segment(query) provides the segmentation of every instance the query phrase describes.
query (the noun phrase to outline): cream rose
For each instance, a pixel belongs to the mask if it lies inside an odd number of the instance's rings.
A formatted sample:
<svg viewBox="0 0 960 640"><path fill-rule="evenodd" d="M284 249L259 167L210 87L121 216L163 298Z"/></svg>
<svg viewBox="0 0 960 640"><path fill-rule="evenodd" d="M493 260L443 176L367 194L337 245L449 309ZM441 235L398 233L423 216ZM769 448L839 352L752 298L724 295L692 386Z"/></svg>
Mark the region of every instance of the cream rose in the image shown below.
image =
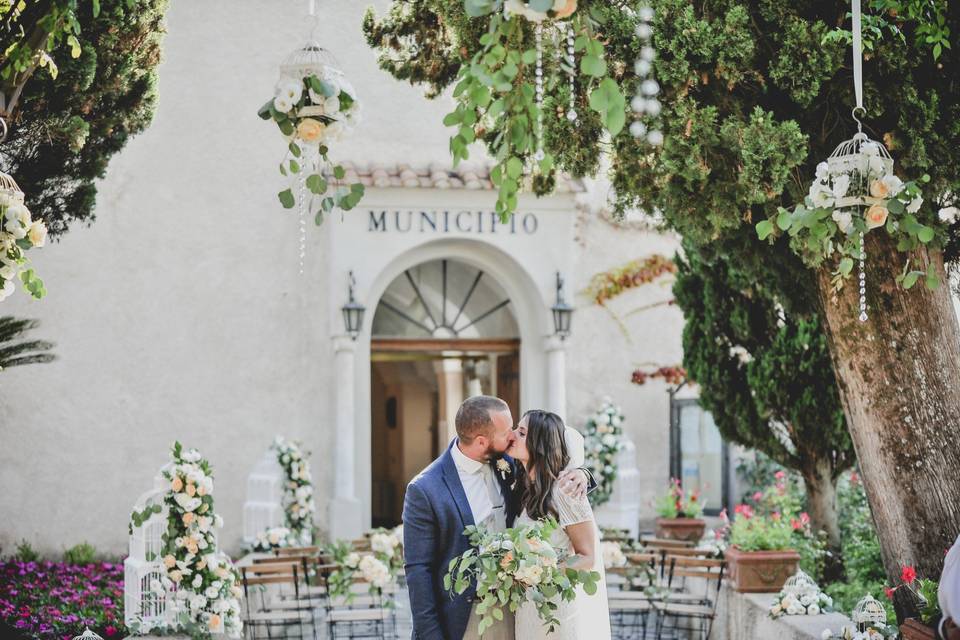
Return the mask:
<svg viewBox="0 0 960 640"><path fill-rule="evenodd" d="M887 198L889 194L889 186L883 179L873 180L870 186L870 195L876 198Z"/></svg>
<svg viewBox="0 0 960 640"><path fill-rule="evenodd" d="M297 124L297 134L299 138L308 143L314 143L319 141L323 136L325 128L324 124L312 118L304 118Z"/></svg>
<svg viewBox="0 0 960 640"><path fill-rule="evenodd" d="M886 207L881 204L873 204L867 211L865 215L866 222L868 229L876 228L884 225L888 216L888 211Z"/></svg>
<svg viewBox="0 0 960 640"><path fill-rule="evenodd" d="M45 246L47 235L47 229L43 221L34 221L31 225L28 231L28 237L34 247L41 247Z"/></svg>
<svg viewBox="0 0 960 640"><path fill-rule="evenodd" d="M179 476L175 476L171 484L171 488L175 493L179 493L183 487L183 483Z"/></svg>
<svg viewBox="0 0 960 640"><path fill-rule="evenodd" d="M195 496L196 492L196 486L193 484L188 484L186 487L185 491L188 496L193 497Z"/></svg>
<svg viewBox="0 0 960 640"><path fill-rule="evenodd" d="M195 516L192 512L188 512L183 515L182 520L184 525L188 526L194 522Z"/></svg>
<svg viewBox="0 0 960 640"><path fill-rule="evenodd" d="M164 557L163 562L165 567L169 569L176 565L176 559L172 554L168 554L168 555Z"/></svg>
<svg viewBox="0 0 960 640"><path fill-rule="evenodd" d="M553 8L556 18L560 19L567 18L575 12L577 8L577 0L555 0Z"/></svg>

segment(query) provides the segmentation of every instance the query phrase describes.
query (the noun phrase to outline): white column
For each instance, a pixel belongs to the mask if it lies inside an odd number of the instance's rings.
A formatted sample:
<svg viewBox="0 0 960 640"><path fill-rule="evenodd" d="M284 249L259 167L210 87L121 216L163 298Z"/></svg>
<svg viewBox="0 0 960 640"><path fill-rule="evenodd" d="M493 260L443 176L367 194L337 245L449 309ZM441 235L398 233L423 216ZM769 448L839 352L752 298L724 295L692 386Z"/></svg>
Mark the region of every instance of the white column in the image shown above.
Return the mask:
<svg viewBox="0 0 960 640"><path fill-rule="evenodd" d="M463 368L461 359L447 358L436 362L434 368L437 377L439 396L439 415L440 423L438 431L438 449L441 451L445 450L450 441L456 436L455 418L458 410L464 399L463 386Z"/></svg>
<svg viewBox="0 0 960 640"><path fill-rule="evenodd" d="M546 337L544 349L547 356L547 410L558 414L565 422L567 405L566 394L566 343L556 335Z"/></svg>
<svg viewBox="0 0 960 640"><path fill-rule="evenodd" d="M362 536L364 527L362 506L356 495L355 461L356 455L355 392L355 341L346 336L334 337L335 367L337 374L334 456L334 496L330 503L328 520L331 539L355 539Z"/></svg>

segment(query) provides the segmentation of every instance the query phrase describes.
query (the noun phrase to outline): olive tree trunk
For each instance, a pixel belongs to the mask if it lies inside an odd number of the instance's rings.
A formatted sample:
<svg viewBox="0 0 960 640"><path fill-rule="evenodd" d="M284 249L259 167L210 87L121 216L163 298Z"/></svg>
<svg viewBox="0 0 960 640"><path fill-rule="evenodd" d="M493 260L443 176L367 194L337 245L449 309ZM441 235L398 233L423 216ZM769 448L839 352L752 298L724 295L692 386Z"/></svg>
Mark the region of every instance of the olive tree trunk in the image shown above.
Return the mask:
<svg viewBox="0 0 960 640"><path fill-rule="evenodd" d="M818 285L831 354L840 388L840 394L880 542L886 572L891 579L898 578L901 565L915 565L921 576L936 577L941 572L944 553L960 531L960 333L941 254L920 249L914 257L922 270L933 264L942 284L937 290L928 290L921 281L908 291L896 285L893 278L902 271L906 256L898 252L886 234L868 233L866 279L869 321L862 323L858 320L859 291L855 275L838 294L832 291L828 269L819 270Z"/></svg>

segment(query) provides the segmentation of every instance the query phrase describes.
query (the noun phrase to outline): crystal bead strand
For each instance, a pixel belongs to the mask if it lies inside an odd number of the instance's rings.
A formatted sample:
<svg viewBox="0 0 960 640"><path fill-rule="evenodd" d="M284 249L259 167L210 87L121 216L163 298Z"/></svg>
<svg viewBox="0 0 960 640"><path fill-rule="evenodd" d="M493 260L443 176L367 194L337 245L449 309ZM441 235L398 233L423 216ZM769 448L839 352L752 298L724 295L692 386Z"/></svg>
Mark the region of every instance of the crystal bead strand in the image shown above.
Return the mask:
<svg viewBox="0 0 960 640"><path fill-rule="evenodd" d="M652 22L655 15L653 8L649 6L642 6L639 10L640 23L636 28L635 32L638 38L643 44L640 54L640 58L635 62L635 72L641 80L638 94L634 97L631 103L632 110L641 117L646 113L652 120L660 114L662 106L656 97L660 91L660 85L652 78L653 62L656 57L656 50L651 46L653 31ZM639 119L630 124L630 133L637 138L645 138L648 143L654 146L660 146L663 142L663 133L655 128L650 128Z"/></svg>
<svg viewBox="0 0 960 640"><path fill-rule="evenodd" d="M306 234L305 211L306 207L305 198L305 180L304 175L306 171L306 161L301 168L301 172L298 174L299 190L299 208L298 208L300 232L299 247L299 274L303 276L304 270L304 265L306 242Z"/></svg>
<svg viewBox="0 0 960 640"><path fill-rule="evenodd" d="M566 116L571 123L576 122L578 115L575 108L576 104L576 88L575 84L576 70L575 47L575 37L573 29L565 25L567 45L567 58L566 60L568 67L567 71L568 75L570 95L569 98L569 107Z"/></svg>
<svg viewBox="0 0 960 640"><path fill-rule="evenodd" d="M537 23L535 31L536 39L536 94L537 116L536 130L537 142L537 149L534 157L537 162L541 162L545 158L545 154L543 148L543 115L544 93L543 62L543 29L542 24Z"/></svg>
<svg viewBox="0 0 960 640"><path fill-rule="evenodd" d="M865 272L865 258L866 260L864 233L860 231L859 238L859 301L860 313L859 318L860 322L865 322L868 320L866 299Z"/></svg>

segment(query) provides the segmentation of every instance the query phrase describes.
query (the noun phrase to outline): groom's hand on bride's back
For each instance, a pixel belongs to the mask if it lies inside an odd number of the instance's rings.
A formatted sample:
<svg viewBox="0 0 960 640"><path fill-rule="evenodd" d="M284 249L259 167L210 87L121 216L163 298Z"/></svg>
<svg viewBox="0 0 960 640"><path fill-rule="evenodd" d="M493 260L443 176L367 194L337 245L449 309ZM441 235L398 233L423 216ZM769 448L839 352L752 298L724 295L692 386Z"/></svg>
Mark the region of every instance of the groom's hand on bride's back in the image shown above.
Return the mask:
<svg viewBox="0 0 960 640"><path fill-rule="evenodd" d="M587 469L581 468L569 469L560 474L558 479L561 491L573 498L580 499L586 495L590 489L592 477Z"/></svg>

